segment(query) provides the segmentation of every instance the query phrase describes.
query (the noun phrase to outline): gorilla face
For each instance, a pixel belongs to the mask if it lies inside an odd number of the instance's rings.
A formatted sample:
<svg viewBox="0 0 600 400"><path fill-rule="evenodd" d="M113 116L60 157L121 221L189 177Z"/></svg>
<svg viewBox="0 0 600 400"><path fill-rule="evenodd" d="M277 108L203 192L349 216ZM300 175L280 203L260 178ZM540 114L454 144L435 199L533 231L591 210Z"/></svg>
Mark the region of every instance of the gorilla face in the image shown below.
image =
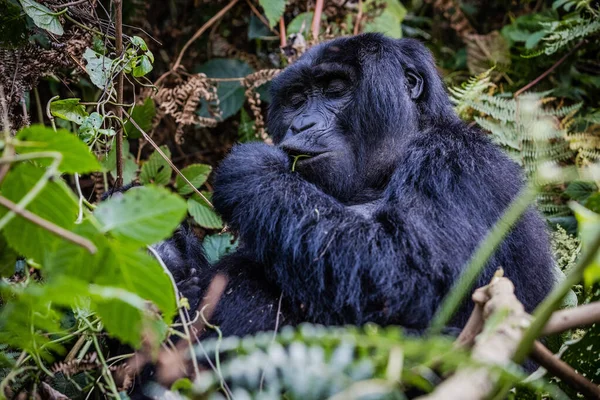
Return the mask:
<svg viewBox="0 0 600 400"><path fill-rule="evenodd" d="M295 83L285 88L285 94L281 106L281 114L287 128L283 136L279 135L275 141L295 162L295 170L312 182L320 186L335 197L346 198L356 189L355 185L359 172L359 162L354 144L344 123L343 113L351 105L354 92L353 79L356 75L352 69L338 63L322 63L311 67L310 74L303 74L305 79L292 79Z"/></svg>
<svg viewBox="0 0 600 400"><path fill-rule="evenodd" d="M398 157L402 137L417 129L419 116L415 100L419 97L423 88L423 80L418 72L408 66L401 50L403 42L378 35L363 35L360 40L353 38L342 38L313 47L294 64L286 69L273 81L271 89L273 99L269 111L269 131L277 145L285 151L295 162L294 169L309 181L317 185L324 191L342 201L351 202L366 191L380 189L386 183Z"/></svg>

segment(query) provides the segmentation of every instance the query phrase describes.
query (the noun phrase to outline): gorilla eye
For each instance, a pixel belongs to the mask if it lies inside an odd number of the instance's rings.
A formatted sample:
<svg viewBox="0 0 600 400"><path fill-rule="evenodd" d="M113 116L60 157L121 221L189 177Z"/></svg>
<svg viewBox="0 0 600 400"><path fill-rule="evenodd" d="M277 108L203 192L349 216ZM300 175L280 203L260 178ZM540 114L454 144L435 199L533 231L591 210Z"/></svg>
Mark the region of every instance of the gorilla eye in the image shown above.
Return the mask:
<svg viewBox="0 0 600 400"><path fill-rule="evenodd" d="M298 107L303 104L305 100L305 96L303 94L299 93L293 93L288 99L288 104L293 107Z"/></svg>
<svg viewBox="0 0 600 400"><path fill-rule="evenodd" d="M328 82L324 89L324 93L328 96L335 97L340 96L345 93L348 86L347 82L345 80L337 78L332 80Z"/></svg>

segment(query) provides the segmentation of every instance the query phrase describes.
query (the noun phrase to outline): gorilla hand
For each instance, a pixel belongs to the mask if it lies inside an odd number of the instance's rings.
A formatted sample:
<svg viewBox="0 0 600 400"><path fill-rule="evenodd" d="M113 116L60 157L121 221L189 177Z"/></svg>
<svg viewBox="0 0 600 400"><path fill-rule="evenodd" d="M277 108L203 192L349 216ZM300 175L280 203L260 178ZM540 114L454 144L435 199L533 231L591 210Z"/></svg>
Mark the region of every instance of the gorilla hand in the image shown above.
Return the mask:
<svg viewBox="0 0 600 400"><path fill-rule="evenodd" d="M261 207L258 203L261 195L268 195L272 190L274 181L288 178L291 174L291 164L288 155L278 148L262 143L249 143L235 146L216 171L215 184L213 199L216 209L234 230L239 230L239 224L246 220L248 209L255 210Z"/></svg>

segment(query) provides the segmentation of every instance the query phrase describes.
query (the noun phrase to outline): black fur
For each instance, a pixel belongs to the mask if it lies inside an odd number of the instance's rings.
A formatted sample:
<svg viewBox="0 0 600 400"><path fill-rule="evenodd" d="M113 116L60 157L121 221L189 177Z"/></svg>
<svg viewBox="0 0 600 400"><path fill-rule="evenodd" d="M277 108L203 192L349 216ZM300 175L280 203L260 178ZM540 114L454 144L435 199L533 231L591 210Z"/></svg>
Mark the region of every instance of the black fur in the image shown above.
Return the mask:
<svg viewBox="0 0 600 400"><path fill-rule="evenodd" d="M313 47L298 61L273 80L268 128L276 146L254 143L235 146L216 172L213 204L232 230L239 233L240 249L213 266L199 264L198 244L192 240L177 263L194 267L198 289L189 296L200 298L215 273L222 272L230 279L211 322L219 326L225 335L242 335L275 328L278 303L282 295L281 324L294 324L304 321L325 324L398 324L414 330L425 329L477 246L523 185L518 166L506 157L482 132L467 127L454 113L429 52L419 42L409 39L393 40L377 34L368 34L339 39ZM530 312L552 288L553 264L545 225L535 209L529 209L493 256L477 284L485 285L499 266L514 283L519 298ZM471 308L469 300L454 318L452 326L463 327Z"/></svg>

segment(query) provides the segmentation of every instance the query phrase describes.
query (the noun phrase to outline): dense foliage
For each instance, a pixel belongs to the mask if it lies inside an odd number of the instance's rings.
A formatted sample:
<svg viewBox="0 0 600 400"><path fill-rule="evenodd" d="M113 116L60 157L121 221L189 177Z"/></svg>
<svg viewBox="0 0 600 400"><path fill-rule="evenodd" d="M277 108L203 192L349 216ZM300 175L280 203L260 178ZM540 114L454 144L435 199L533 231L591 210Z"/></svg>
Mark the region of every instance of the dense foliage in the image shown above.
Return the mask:
<svg viewBox="0 0 600 400"><path fill-rule="evenodd" d="M483 240L466 273L476 274L519 213L533 201L546 215L558 264L568 277L539 309L518 350L530 347L553 310L600 301L600 260L596 255L600 242L600 108L600 4L593 0L520 2L359 0L318 2L289 0L207 1L133 1L0 0L0 122L2 127L0 173L0 396L48 398L126 397L136 373L126 363L134 354L165 361L165 353L176 336L203 360L207 353L213 368L203 371L194 363L196 379L180 378L171 387L154 385L159 394L174 390L184 398L349 398L369 395L375 398L401 398L431 391L453 371L483 367L465 349L458 352L451 339L435 333L472 289L466 280L458 285L438 315L431 335L413 339L394 327L328 328L306 326L244 339L230 338L197 344L189 328L195 317L185 298L179 297L172 277L150 247L171 235L183 219L193 226L210 261L217 260L238 245L211 207L211 171L235 141L270 140L264 124L269 81L310 46L329 38L376 30L393 37L414 37L424 41L436 57L460 117L480 126L522 166L531 184L492 233ZM599 319L596 323L546 338L546 345L597 387L600 382ZM541 370L528 378L517 364L493 367L497 395L518 398L577 396L578 388ZM99 203L100 198L122 184L143 183L144 187ZM112 355L115 338L134 350ZM485 329L493 330L493 317Z"/></svg>

